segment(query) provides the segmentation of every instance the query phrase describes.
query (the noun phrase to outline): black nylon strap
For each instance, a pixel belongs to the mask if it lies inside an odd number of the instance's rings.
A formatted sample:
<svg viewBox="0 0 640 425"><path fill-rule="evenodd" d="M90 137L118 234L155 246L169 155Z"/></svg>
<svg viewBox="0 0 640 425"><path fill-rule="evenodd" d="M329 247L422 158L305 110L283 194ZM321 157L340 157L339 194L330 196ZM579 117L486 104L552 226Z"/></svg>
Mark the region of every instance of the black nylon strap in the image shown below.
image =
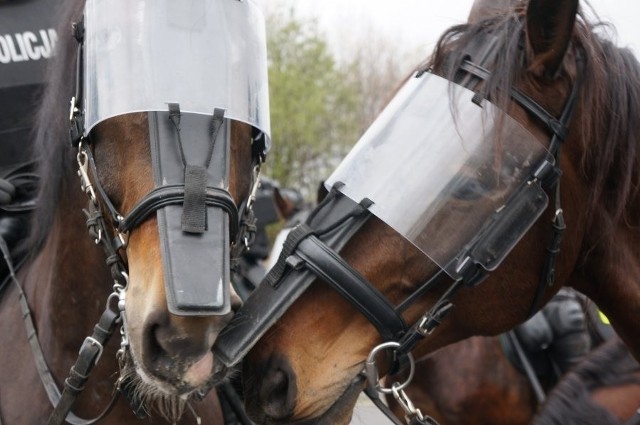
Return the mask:
<svg viewBox="0 0 640 425"><path fill-rule="evenodd" d="M556 210L554 220L552 225L553 231L552 241L547 249L548 254L545 262L543 274L544 280L547 285L551 286L554 284L556 276L556 268L557 258L560 251L563 234L566 229L566 224L564 218L563 212L560 206L559 197L559 189L556 189L556 195L557 199L556 204Z"/></svg>
<svg viewBox="0 0 640 425"><path fill-rule="evenodd" d="M181 223L183 232L194 233L204 233L207 229L206 189L208 177L207 170L204 166L190 165L186 165L185 170L184 202Z"/></svg>
<svg viewBox="0 0 640 425"><path fill-rule="evenodd" d="M556 275L556 268L557 258L560 252L561 244L566 225L561 205L560 190L560 181L557 181L555 189L555 213L552 225L552 239L547 249L547 254L541 278L527 317L531 317L540 309L544 295L549 287L554 286Z"/></svg>
<svg viewBox="0 0 640 425"><path fill-rule="evenodd" d="M415 291L411 294L402 302L395 309L399 312L403 312L410 306L419 298L429 291L437 286L439 286L442 282L451 280L450 278L443 269L439 269L439 271L423 284Z"/></svg>
<svg viewBox="0 0 640 425"><path fill-rule="evenodd" d="M179 105L174 103L169 103L169 119L173 123L176 130L181 157L184 168L184 184L185 188L183 210L181 221L182 231L197 234L204 233L207 229L206 191L208 180L208 168L211 162L215 144L218 133L224 122L224 110L216 108L212 117L210 133L209 148L204 163L202 166L189 163L185 155L181 134L180 121L180 112Z"/></svg>
<svg viewBox="0 0 640 425"><path fill-rule="evenodd" d="M287 265L287 260L295 251L301 241L313 233L313 229L306 224L303 223L295 227L287 236L283 245L282 250L274 266L270 270L264 280L268 284L276 288L285 272Z"/></svg>
<svg viewBox="0 0 640 425"><path fill-rule="evenodd" d="M461 279L452 283L449 287L441 296L431 309L426 312L418 321L414 323L411 327L402 337L399 341L400 346L395 350L394 355L397 361L402 361L402 359L407 353L411 352L418 342L431 333L444 319L453 309L453 305L450 301L465 282Z"/></svg>

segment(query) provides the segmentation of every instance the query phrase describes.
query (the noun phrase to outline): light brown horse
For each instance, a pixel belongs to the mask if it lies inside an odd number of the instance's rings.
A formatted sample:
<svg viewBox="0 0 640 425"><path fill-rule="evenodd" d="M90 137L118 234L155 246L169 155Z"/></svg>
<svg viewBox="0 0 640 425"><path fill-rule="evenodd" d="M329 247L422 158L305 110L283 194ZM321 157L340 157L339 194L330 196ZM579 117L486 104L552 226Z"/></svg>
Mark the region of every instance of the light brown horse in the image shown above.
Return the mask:
<svg viewBox="0 0 640 425"><path fill-rule="evenodd" d="M113 291L114 279L103 250L88 233L85 214L88 198L81 188L78 177L77 148L72 147L69 136L69 101L74 94L77 46L69 27L83 16L84 1L72 0L60 6L60 37L56 61L51 70L36 125L34 155L38 156L41 187L31 237L27 243L31 254L16 274L23 290L8 278L0 298L0 419L3 424L44 424L53 408L38 372L30 342L37 339L56 386L61 390L86 336L91 335L106 305L117 311L117 300L106 300ZM151 415L144 423L165 424L224 423L215 390L207 392L226 375L226 368L213 357L212 346L217 335L233 314L184 316L170 313L167 304L156 215L152 214L130 231L128 242L121 254L128 270L125 329L131 349L118 361L115 353L120 347L119 325L104 350L84 389L73 406L72 413L81 417L95 417L110 403L119 376L125 378L133 406L121 396L101 424L128 424L141 422L133 412ZM98 174L90 177L95 186L98 180L116 209L126 215L134 205L154 188L147 113L131 113L100 123L92 134L91 146ZM236 205L241 205L249 196L255 174L255 157L252 126L234 121L231 125L228 190ZM28 334L24 322L24 311L19 301L23 291L35 325L35 334ZM102 205L108 231L115 232L107 210ZM240 301L232 295L233 310ZM144 75L130 77L144 80Z"/></svg>
<svg viewBox="0 0 640 425"><path fill-rule="evenodd" d="M563 285L575 287L597 303L636 358L640 358L639 320L640 306L640 136L637 112L640 108L640 67L631 52L617 47L593 33L594 27L579 10L578 0L530 0L499 11L478 7L472 22L446 31L424 69L456 82L461 79L458 65L490 39L497 40L496 53L491 62L483 65L491 74L482 93L530 131L543 144L548 147L551 132L508 95L512 87L519 89L557 118L561 114L580 75L576 107L560 155L561 183L560 198L567 226L558 259L555 284L539 286L546 257L555 209L550 205L501 264L481 285L461 288L451 300L455 307L436 329L415 346L414 355L421 356L472 335L496 335L522 322ZM354 379L361 373L368 353L383 340L373 325L351 304L319 278L297 299L245 358L243 372L248 410L259 424L347 424L357 398L365 383ZM350 239L339 255L380 291L394 305L398 305L437 270L417 248L373 215ZM441 286L420 296L402 315L407 324L415 323L444 293ZM436 229L455 238L460 228ZM412 209L411 198L395 208L403 211ZM540 287L543 293L539 304L534 301ZM430 132L430 128L415 128L416 133Z"/></svg>

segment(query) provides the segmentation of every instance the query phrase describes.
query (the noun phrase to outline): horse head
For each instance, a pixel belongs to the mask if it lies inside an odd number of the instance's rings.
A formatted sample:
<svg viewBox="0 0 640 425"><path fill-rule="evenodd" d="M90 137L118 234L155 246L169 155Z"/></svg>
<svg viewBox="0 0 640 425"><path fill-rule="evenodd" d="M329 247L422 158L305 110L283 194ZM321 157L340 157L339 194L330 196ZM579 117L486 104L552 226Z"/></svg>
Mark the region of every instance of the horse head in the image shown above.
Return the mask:
<svg viewBox="0 0 640 425"><path fill-rule="evenodd" d="M243 368L248 411L264 424L298 423L347 424L366 377L371 388L378 387L377 377L399 366L408 350L420 356L471 335L494 335L512 328L539 309L563 285L577 286L622 322L631 323L609 303L623 302L628 279L618 281L603 298L603 283L585 280L585 258L589 257L588 268L604 266L601 258L588 251L605 240L602 223L620 222L638 189L625 192L603 211L600 204L608 178L619 178L624 187L637 187L638 171L622 174L609 166L598 169L593 156L598 152L614 161L626 161L612 150L616 146L638 165L633 132L619 131L620 141L610 137L605 108L612 107L624 115L620 106L611 105L606 97L619 96L619 82L606 84L604 57L616 57L620 71L630 55L595 37L585 18L578 11L578 0L556 1L532 0L497 11L480 1L467 24L451 28L442 36L432 57L406 84L329 179L331 195L313 211L305 227L293 232L275 268L241 310L218 341L220 350L231 364L251 343L247 333L269 321L275 325L252 335L264 335L245 358ZM635 105L637 66L630 64L624 84ZM637 211L627 216L638 222ZM637 257L627 264L637 268ZM471 104L483 111L471 112ZM637 230L631 238L638 242Z"/></svg>
<svg viewBox="0 0 640 425"><path fill-rule="evenodd" d="M158 216L153 213L127 232L126 245L121 252L127 275L125 303L126 333L130 349L126 351L126 364L123 379L131 379L142 393L148 391L182 395L209 387L227 373L222 364L214 360L211 348L219 332L227 323L241 302L230 287L230 307L220 314L209 314L202 312L195 314L171 311L168 301L167 286L165 280L166 262ZM100 185L113 207L125 217L155 188L153 179L149 129L150 113L135 113L116 117L98 125L92 133L90 146L96 171L94 187ZM229 166L228 191L235 204L240 205L248 199L252 188L255 162L252 152L253 127L235 121L229 125ZM190 265L196 272L196 278L201 280L199 287L215 287L210 279L215 277L197 273L200 261L217 261L213 258L194 256ZM228 240L233 234L219 235L221 244L231 245L242 241ZM177 287L182 284L178 279L193 279L195 276L177 275L171 277ZM110 226L111 235L120 233L113 221ZM102 216L109 216L109 210L103 205ZM180 256L180 252L168 252Z"/></svg>
<svg viewBox="0 0 640 425"><path fill-rule="evenodd" d="M86 321L97 322L106 305L118 319L109 326L121 325L120 344L105 345L105 355L113 355L111 368L98 368L98 395L109 397L113 390L103 383L115 384L138 412L155 410L172 422L178 421L190 399L201 399L227 375L227 368L214 357L212 345L241 302L231 286L230 269L250 244L256 230L253 206L260 168L270 144L265 32L263 17L253 2L211 1L186 6L168 2L149 4L124 1L119 4L90 0L85 2L71 1L65 5L65 27L74 22L72 34L60 39L60 48L40 113L37 146L44 181L32 244L38 248L23 280L27 295L48 311L65 311L38 325L43 351L56 359L50 363L54 374L68 373L70 360L59 349L82 343L77 334L93 330ZM91 238L77 238L76 230L88 227ZM81 401L75 405L79 410L97 403ZM68 309L70 297L80 308ZM77 356L77 345L70 352Z"/></svg>

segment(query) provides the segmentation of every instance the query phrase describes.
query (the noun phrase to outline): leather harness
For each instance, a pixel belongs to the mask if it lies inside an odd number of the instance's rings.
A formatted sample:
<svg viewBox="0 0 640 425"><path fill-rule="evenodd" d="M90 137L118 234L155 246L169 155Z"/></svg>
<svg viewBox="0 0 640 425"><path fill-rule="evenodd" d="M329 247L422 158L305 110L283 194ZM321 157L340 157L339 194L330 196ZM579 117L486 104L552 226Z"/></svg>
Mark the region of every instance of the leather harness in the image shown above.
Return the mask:
<svg viewBox="0 0 640 425"><path fill-rule="evenodd" d="M398 306L394 306L368 281L337 254L350 238L372 215L367 209L371 202L365 198L358 204L341 194L338 186L334 187L308 220L290 233L277 263L262 283L234 317L227 329L231 330L220 335L216 345L216 351L219 358L229 365L239 362L252 346L317 277L323 280L348 300L376 327L384 342L392 351L393 373L408 363L413 364L410 353L417 343L432 332L444 319L453 307L452 299L461 287L478 285L488 274L479 264L468 267L461 278L451 283L434 305L412 325L408 325L401 316L402 312L424 293L451 280L442 270L433 276ZM554 165L546 162L530 177L548 190L555 190L555 213L552 238L539 287L531 307L531 314L539 309L544 291L555 282L555 266L565 225L560 201L559 168L560 147L567 136L581 85L583 66L582 52L577 50L578 75L560 117L556 118L531 98L516 88L511 89L510 98L547 128L552 135L548 150L556 160ZM402 390L405 384L382 390L377 381L378 376L374 358L363 373L369 385L365 391L378 407L396 424L402 424L379 399L377 392L382 391L393 394L404 408L411 424L434 424L434 420L415 409ZM462 61L460 69L473 80L487 81L492 73L481 65L487 62L495 52L495 36L477 64L470 59ZM477 101L482 102L484 95L477 93Z"/></svg>

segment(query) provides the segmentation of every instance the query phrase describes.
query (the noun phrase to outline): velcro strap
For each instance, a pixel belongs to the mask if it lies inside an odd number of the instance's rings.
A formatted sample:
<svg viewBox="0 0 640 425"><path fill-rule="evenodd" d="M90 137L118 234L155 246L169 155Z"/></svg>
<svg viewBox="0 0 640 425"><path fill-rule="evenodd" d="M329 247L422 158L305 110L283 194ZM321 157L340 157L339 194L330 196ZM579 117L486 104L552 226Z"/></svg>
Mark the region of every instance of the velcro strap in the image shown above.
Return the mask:
<svg viewBox="0 0 640 425"><path fill-rule="evenodd" d="M185 166L185 186L183 210L181 222L183 232L196 233L204 233L207 229L206 210L207 212L206 204L207 170L204 166L190 165Z"/></svg>

